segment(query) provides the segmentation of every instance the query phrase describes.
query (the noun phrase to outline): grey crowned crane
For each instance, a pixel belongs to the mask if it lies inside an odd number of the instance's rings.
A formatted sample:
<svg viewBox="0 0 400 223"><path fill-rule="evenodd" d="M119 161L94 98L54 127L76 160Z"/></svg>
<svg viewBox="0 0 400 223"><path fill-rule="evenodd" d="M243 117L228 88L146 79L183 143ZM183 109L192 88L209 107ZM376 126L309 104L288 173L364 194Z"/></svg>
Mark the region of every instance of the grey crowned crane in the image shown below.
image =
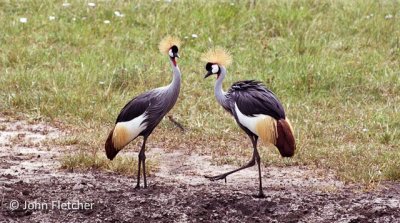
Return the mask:
<svg viewBox="0 0 400 223"><path fill-rule="evenodd" d="M207 71L205 78L215 74L217 78L214 89L216 98L219 104L234 117L237 123L240 127L249 137L253 146L253 155L250 161L242 167L226 173L215 176L205 176L212 181L224 179L231 174L246 168L253 166L257 163L259 174L259 192L256 197L265 197L262 187L262 181L260 163L260 156L257 149L257 145L258 137L267 143L270 143L276 146L283 157L289 157L293 156L296 148L293 132L291 125L285 114L283 107L274 93L269 90L260 82L252 80L239 81L232 85L228 92L224 92L222 88L223 81L227 73L226 69L232 61L231 56L223 48L215 48L203 55L203 60L207 63L205 67Z"/></svg>
<svg viewBox="0 0 400 223"><path fill-rule="evenodd" d="M109 134L105 144L105 149L107 157L111 160L116 156L119 151L133 140L140 136L143 136L143 142L138 157L138 164L137 183L136 188L140 188L140 183L141 165L143 169L143 174L144 188L147 187L145 163L146 158L145 153L145 146L148 137L163 118L172 108L176 102L180 91L181 79L181 73L177 63L176 58L179 58L178 51L180 43L179 39L169 36L160 41L159 49L163 54L167 54L173 71L173 78L171 83L167 86L162 87L150 90L137 96L125 105L118 116L114 127Z"/></svg>

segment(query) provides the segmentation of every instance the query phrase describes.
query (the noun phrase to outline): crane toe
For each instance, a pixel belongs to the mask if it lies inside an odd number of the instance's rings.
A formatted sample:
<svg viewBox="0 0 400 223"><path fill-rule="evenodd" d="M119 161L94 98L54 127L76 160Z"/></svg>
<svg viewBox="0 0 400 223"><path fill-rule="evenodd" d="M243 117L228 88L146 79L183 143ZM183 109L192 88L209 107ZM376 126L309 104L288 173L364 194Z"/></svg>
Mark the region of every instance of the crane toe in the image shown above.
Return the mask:
<svg viewBox="0 0 400 223"><path fill-rule="evenodd" d="M225 179L225 183L226 181L226 176L228 175L224 174L220 174L222 175L212 176L205 176L205 178L209 179L211 181L215 181Z"/></svg>

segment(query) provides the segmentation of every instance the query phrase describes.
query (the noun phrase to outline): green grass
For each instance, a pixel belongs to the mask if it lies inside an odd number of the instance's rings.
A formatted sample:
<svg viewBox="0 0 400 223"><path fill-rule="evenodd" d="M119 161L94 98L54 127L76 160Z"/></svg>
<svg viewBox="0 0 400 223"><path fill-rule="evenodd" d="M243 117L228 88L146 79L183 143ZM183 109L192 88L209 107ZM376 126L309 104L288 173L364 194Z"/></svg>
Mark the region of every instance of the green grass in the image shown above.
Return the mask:
<svg viewBox="0 0 400 223"><path fill-rule="evenodd" d="M61 161L62 166L61 167L68 170L76 170L74 169L83 170L94 169L99 170L110 171L126 175L132 176L136 176L137 172L137 165L137 159L132 157L123 157L121 156L117 157L111 162L103 155L86 153L88 152L79 151L79 152L69 154L63 157ZM152 160L146 160L146 171L147 175L152 174L157 168Z"/></svg>
<svg viewBox="0 0 400 223"><path fill-rule="evenodd" d="M76 142L83 152L90 148L102 152L105 138L121 108L135 95L146 90L165 85L171 80L171 71L166 57L158 52L157 43L169 33L185 40L180 52L181 58L178 62L183 73L183 81L180 98L171 114L189 130L184 135L168 121L163 121L149 140L149 148L156 145L171 150L180 148L212 155L217 163L242 163L251 156L251 142L216 102L213 95L213 80L203 80L204 64L200 60L200 54L212 46L223 46L232 52L234 63L229 69L225 87L239 79L260 79L280 97L294 126L298 145L297 155L291 160L281 159L274 148L261 147L262 158L266 165L310 165L335 171L340 178L348 182L370 183L382 180L400 180L400 1L344 1L283 0L259 1L251 8L248 1L174 1L144 1L122 2L97 1L94 9L82 1L71 1L71 7L64 8L61 2L47 1L0 2L0 21L2 25L0 36L0 109L9 112L20 112L34 118L62 122L71 127L79 138ZM119 10L126 16L121 18L114 15L114 10ZM19 17L28 17L28 22L24 24L19 22ZM56 17L52 22L47 18L52 15ZM192 38L190 34L197 34L199 38ZM110 24L105 24L103 20L110 20Z"/></svg>

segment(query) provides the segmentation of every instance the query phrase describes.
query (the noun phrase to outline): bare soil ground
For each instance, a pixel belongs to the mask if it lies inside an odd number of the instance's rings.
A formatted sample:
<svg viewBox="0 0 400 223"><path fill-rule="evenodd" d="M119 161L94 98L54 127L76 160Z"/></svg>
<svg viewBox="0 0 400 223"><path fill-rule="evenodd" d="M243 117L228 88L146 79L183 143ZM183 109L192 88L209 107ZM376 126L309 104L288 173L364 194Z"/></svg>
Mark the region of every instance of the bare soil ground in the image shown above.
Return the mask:
<svg viewBox="0 0 400 223"><path fill-rule="evenodd" d="M230 166L213 166L208 156L188 155L182 151L167 153L158 148L151 148L147 159L159 159L160 169L155 175L148 178L149 188L134 190L135 180L131 177L97 171L79 172L69 172L60 169L59 158L70 149L49 146L45 141L57 137L63 137L64 133L56 128L43 124L29 124L25 121L20 121L0 116L0 222L400 222L400 184L391 182L383 183L373 190L365 191L358 185L346 185L335 179L334 175L326 172L305 167L268 167L263 169L263 181L266 199L258 199L251 196L257 192L257 168L248 169L228 177L228 181L210 182L202 176L218 174L236 167ZM57 204L65 204L64 209ZM25 202L31 206L25 208ZM127 152L123 155L133 155Z"/></svg>

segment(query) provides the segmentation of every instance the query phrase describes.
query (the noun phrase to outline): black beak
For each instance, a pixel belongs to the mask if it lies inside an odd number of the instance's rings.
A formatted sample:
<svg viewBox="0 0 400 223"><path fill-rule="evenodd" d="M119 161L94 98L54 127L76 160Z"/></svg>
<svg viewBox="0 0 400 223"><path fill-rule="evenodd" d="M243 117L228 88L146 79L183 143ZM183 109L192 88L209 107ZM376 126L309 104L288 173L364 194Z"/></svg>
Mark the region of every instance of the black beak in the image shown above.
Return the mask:
<svg viewBox="0 0 400 223"><path fill-rule="evenodd" d="M177 52L176 54L175 52L174 57L179 58L180 58L179 54Z"/></svg>
<svg viewBox="0 0 400 223"><path fill-rule="evenodd" d="M212 72L210 71L208 71L206 75L203 77L206 78L212 75Z"/></svg>

